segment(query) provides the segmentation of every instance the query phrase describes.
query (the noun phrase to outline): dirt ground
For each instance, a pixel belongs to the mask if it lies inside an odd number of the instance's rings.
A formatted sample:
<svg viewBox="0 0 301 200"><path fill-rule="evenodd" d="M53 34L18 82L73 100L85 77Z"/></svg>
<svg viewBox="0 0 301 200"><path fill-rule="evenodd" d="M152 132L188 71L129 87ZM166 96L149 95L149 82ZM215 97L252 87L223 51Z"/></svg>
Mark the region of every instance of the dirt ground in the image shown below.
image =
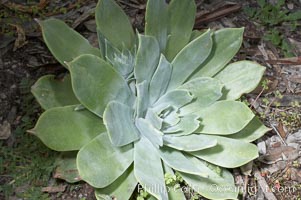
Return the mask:
<svg viewBox="0 0 301 200"><path fill-rule="evenodd" d="M240 199L301 199L301 158L300 154L301 136L301 20L296 18L301 17L301 1L296 0L286 1L278 7L279 0L270 0L265 4L260 1L252 0L246 1L196 0L198 7L195 29L234 27L245 27L244 40L241 50L233 60L253 60L267 67L264 78L260 86L253 92L244 96L243 100L249 105L271 130L262 138L255 142L260 152L260 157L254 161L252 165L233 170L236 183L242 190ZM66 73L65 69L55 60L47 49L41 37L41 32L34 18L43 19L54 17L64 20L71 26L84 35L92 44L97 45L93 10L97 2L96 0L71 0L67 1L27 0L0 0L0 133L0 199L94 199L93 188L84 183L71 184L53 178L55 171L55 158L57 154L47 149L37 139L25 132L34 125L41 110L30 93L30 87L39 77L45 74L54 74L58 76ZM134 27L142 33L144 24L145 0L116 0L124 9L130 18ZM281 17L297 12L295 18Z"/></svg>

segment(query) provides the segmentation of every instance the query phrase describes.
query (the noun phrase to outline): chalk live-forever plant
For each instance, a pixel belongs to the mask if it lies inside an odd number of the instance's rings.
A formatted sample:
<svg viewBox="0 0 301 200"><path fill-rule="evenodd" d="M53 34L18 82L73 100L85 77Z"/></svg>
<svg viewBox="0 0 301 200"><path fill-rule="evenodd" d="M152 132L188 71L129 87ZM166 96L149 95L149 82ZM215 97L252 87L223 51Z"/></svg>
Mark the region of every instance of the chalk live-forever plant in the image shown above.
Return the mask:
<svg viewBox="0 0 301 200"><path fill-rule="evenodd" d="M263 135L268 129L259 121L245 104L237 100L243 94L251 91L259 84L265 68L251 61L241 61L227 64L238 51L243 40L243 28L228 28L220 30L192 31L195 19L196 7L194 0L173 0L168 4L163 0L149 0L147 3L144 34L135 33L128 18L114 0L100 0L95 10L99 48L92 47L88 41L61 21L54 19L39 21L45 42L56 59L70 72L62 80L50 75L40 78L32 88L32 92L45 111L40 117L36 125L30 132L36 135L50 148L57 151L70 152L72 156L61 158L61 163L66 169L75 163L79 177L75 180L68 170L62 169L61 177L72 182L81 179L96 188L96 197L103 200L113 196L119 199L129 199L139 183L152 197L161 200L172 199L186 199L180 189L167 187L164 180L166 174L173 175L176 171L191 188L208 199L236 199L238 194L232 175L227 169L239 167L258 157L256 145L250 143Z"/></svg>

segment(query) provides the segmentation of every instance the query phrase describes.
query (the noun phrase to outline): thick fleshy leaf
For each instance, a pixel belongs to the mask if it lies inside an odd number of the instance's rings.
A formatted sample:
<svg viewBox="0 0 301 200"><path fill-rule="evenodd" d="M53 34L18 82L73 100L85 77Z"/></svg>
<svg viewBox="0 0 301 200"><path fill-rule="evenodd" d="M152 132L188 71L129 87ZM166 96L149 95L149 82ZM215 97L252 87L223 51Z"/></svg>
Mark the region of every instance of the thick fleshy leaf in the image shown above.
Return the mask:
<svg viewBox="0 0 301 200"><path fill-rule="evenodd" d="M113 145L118 146L123 146L133 142L139 139L139 134L133 122L134 114L134 110L126 105L115 101L111 101L107 106L104 112L104 118L103 118L105 126L106 126L109 137Z"/></svg>
<svg viewBox="0 0 301 200"><path fill-rule="evenodd" d="M162 160L170 167L177 171L186 172L184 173L192 174L204 177L208 177L208 174L207 174L203 172L188 159L181 152L171 148L164 146L159 149L159 153L161 157Z"/></svg>
<svg viewBox="0 0 301 200"><path fill-rule="evenodd" d="M163 122L168 126L173 126L179 123L181 119L180 118L178 115L177 111L179 110L172 110L167 113L169 114L164 115L163 113L164 119L163 117Z"/></svg>
<svg viewBox="0 0 301 200"><path fill-rule="evenodd" d="M153 109L149 108L147 111L145 118L148 122L152 124L156 129L160 130L162 127L163 119L158 116Z"/></svg>
<svg viewBox="0 0 301 200"><path fill-rule="evenodd" d="M223 86L218 80L207 77L202 77L191 80L178 88L179 89L185 89L192 93L195 98L192 102L186 105L180 109L180 115L185 115L190 114L196 112L198 112L199 109L210 105L217 101L222 95L222 88Z"/></svg>
<svg viewBox="0 0 301 200"><path fill-rule="evenodd" d="M130 198L136 187L137 183L137 181L134 175L133 168L134 167L131 167L125 171L118 179L108 186L104 188L101 188L95 189L95 195L97 199L98 200L103 200L110 199L110 200L113 198L118 200L121 199L130 199Z"/></svg>
<svg viewBox="0 0 301 200"><path fill-rule="evenodd" d="M164 141L164 145L177 149L177 150L189 152L193 151L197 151L213 147L217 145L217 140L213 140L209 138L205 135L201 134L191 134L187 136L182 136L164 135L163 139Z"/></svg>
<svg viewBox="0 0 301 200"><path fill-rule="evenodd" d="M175 134L178 136L188 135L192 133L197 130L200 124L200 121L198 120L199 116L197 115L192 114L181 117L180 122L174 126L169 127L163 130L164 133L168 133Z"/></svg>
<svg viewBox="0 0 301 200"><path fill-rule="evenodd" d="M167 184L168 194L168 199L171 200L186 200L186 199L183 192L181 187L177 187L177 185L172 186L168 186ZM163 164L165 175L168 174L172 176L176 176L175 175L172 169L163 162Z"/></svg>
<svg viewBox="0 0 301 200"><path fill-rule="evenodd" d="M163 146L163 133L161 132L157 129L151 124L146 120L142 118L138 118L136 121L136 126L142 135L150 141L155 147L159 148L159 146Z"/></svg>
<svg viewBox="0 0 301 200"><path fill-rule="evenodd" d="M160 97L165 93L168 86L171 74L172 68L171 64L167 61L163 54L161 54L160 60L157 68L151 80L149 88L150 103L151 105Z"/></svg>
<svg viewBox="0 0 301 200"><path fill-rule="evenodd" d="M147 3L145 18L145 35L149 35L155 37L159 43L160 48L162 53L163 52L164 52L167 41L167 28L168 18L167 5L164 1L152 0L148 0Z"/></svg>
<svg viewBox="0 0 301 200"><path fill-rule="evenodd" d="M125 48L131 50L135 43L135 35L131 24L128 18L122 9L116 4L114 0L99 0L95 12L95 16L97 27L104 37L110 41L114 46L121 50L125 47Z"/></svg>
<svg viewBox="0 0 301 200"><path fill-rule="evenodd" d="M209 174L209 178L205 178L198 176L179 172L185 181L190 187L203 196L209 199L219 200L230 199L237 199L238 193L239 191L235 185L233 176L230 172L225 169L215 167L215 166L200 160L196 158L191 157L192 161L196 164L194 165L201 169L205 173Z"/></svg>
<svg viewBox="0 0 301 200"><path fill-rule="evenodd" d="M203 30L193 30L190 37L190 41L194 40L195 39L207 31L206 29L201 29Z"/></svg>
<svg viewBox="0 0 301 200"><path fill-rule="evenodd" d="M254 117L250 123L243 129L237 133L230 135L226 136L229 138L240 140L247 142L252 142L261 137L267 132L271 130L271 129L266 127L257 117Z"/></svg>
<svg viewBox="0 0 301 200"><path fill-rule="evenodd" d="M244 29L242 28L226 28L215 32L212 37L213 39L213 47L211 53L205 62L199 67L197 72L193 75L191 79L198 77L211 77L213 76L223 69L226 65L234 56L239 50L243 39L243 33Z"/></svg>
<svg viewBox="0 0 301 200"><path fill-rule="evenodd" d="M194 1L188 0L172 0L169 5L168 8L169 19L168 28L169 28L168 33L169 36L165 53L167 58L167 59L171 61L177 54L189 41L190 37L195 21L196 6Z"/></svg>
<svg viewBox="0 0 301 200"><path fill-rule="evenodd" d="M78 172L76 162L77 151L73 151L71 152L62 152L60 156L56 159L56 163L57 167L54 173L54 178L57 178L62 179L70 183L74 183L80 181L81 179Z"/></svg>
<svg viewBox="0 0 301 200"><path fill-rule="evenodd" d="M192 101L193 97L188 90L174 90L167 93L160 98L158 100L153 106L156 111L161 109L158 108L162 108L168 106L173 106L176 108L180 108L188 103Z"/></svg>
<svg viewBox="0 0 301 200"><path fill-rule="evenodd" d="M196 70L198 66L204 62L209 55L211 51L212 45L211 31L209 30L196 39L192 41L188 44L179 52L171 63L173 67L172 73L169 85L168 90L171 90L176 88L186 81L191 74Z"/></svg>
<svg viewBox="0 0 301 200"><path fill-rule="evenodd" d="M63 79L56 79L54 75L47 75L42 77L32 86L31 91L43 109L47 110L48 109L55 107L61 107L63 106L79 104L79 102L75 96L72 89L70 76L66 75Z"/></svg>
<svg viewBox="0 0 301 200"><path fill-rule="evenodd" d="M82 55L74 60L70 63L68 65L70 69L73 89L76 96L82 104L92 112L102 117L105 108L108 103L113 100L118 99L118 101L127 105L131 106L134 101L134 97L126 82L121 75L116 72L110 65L101 59L95 56L91 55ZM84 74L85 78L82 78Z"/></svg>
<svg viewBox="0 0 301 200"><path fill-rule="evenodd" d="M98 45L102 56L103 56L104 59L107 59L105 58L106 50L106 39L105 37L99 29L100 28L96 28L98 41Z"/></svg>
<svg viewBox="0 0 301 200"><path fill-rule="evenodd" d="M45 42L48 48L56 59L64 66L68 68L65 62L69 62L79 56L83 54L92 54L101 57L101 53L100 53L99 49L93 47L89 44L88 40L75 31L64 23L63 21L51 18L53 19L49 19L42 21L38 21L42 29L42 34Z"/></svg>
<svg viewBox="0 0 301 200"><path fill-rule="evenodd" d="M33 129L28 132L32 133L41 139L44 144L50 148L57 151L68 151L79 150L83 146L89 142L95 137L106 130L103 124L101 119L92 113L87 110L74 111L77 106L67 106L65 107L58 107L50 109L44 112L40 117L34 129Z"/></svg>
<svg viewBox="0 0 301 200"><path fill-rule="evenodd" d="M113 67L125 78L126 78L132 73L134 65L135 60L134 56L130 50L124 48L121 50L120 50L116 48L107 40L105 40L105 52L104 56L108 62L110 62Z"/></svg>
<svg viewBox="0 0 301 200"><path fill-rule="evenodd" d="M231 100L235 100L239 98L242 94L250 92L254 90L260 82L262 78L265 68L258 64L253 62L247 61L240 61L231 64L227 66L220 72L214 77L218 79L225 85L225 86L223 90L223 99Z"/></svg>
<svg viewBox="0 0 301 200"><path fill-rule="evenodd" d="M136 84L137 97L136 100L136 115L139 117L144 117L146 113L149 103L148 82L147 84L147 81L143 81L143 82Z"/></svg>
<svg viewBox="0 0 301 200"><path fill-rule="evenodd" d="M204 109L200 109L199 113L201 124L199 128L196 132L209 134L226 135L236 133L241 130L253 119L254 115L252 111L247 107L247 105L241 102L233 101L219 101Z"/></svg>
<svg viewBox="0 0 301 200"><path fill-rule="evenodd" d="M258 150L256 145L245 142L240 140L232 139L226 137L211 135L206 135L208 139L217 140L217 145L211 148L205 149L200 151L192 152L190 153L197 157L219 166L227 168L235 168L243 165L258 157Z"/></svg>
<svg viewBox="0 0 301 200"><path fill-rule="evenodd" d="M158 152L156 148L152 144L149 140L144 137L140 137L142 138L135 144L134 153L134 173L136 178L145 190L160 200L167 200L168 196L165 185L164 174L160 157Z"/></svg>
<svg viewBox="0 0 301 200"><path fill-rule="evenodd" d="M139 44L136 57L136 62L134 68L134 72L137 83L142 83L145 79L147 83L149 83L156 69L159 62L160 53L160 49L159 45L157 41L154 37L150 36L143 35L139 35Z"/></svg>
<svg viewBox="0 0 301 200"><path fill-rule="evenodd" d="M115 147L112 145L107 133L103 133L94 139L80 150L77 157L77 164L79 172L81 178L92 186L98 188L103 188L108 186L116 180L126 171L133 161L133 146L132 144L122 147Z"/></svg>

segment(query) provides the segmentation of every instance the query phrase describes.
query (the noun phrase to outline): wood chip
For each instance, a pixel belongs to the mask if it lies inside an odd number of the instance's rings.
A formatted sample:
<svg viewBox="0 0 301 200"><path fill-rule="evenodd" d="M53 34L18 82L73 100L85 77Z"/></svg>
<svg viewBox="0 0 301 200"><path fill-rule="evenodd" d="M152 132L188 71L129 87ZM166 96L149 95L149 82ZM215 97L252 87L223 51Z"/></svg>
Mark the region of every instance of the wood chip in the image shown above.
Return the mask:
<svg viewBox="0 0 301 200"><path fill-rule="evenodd" d="M256 166L255 168L254 166L254 175L257 180L258 184L261 188L265 196L268 200L277 200L277 199L273 193L269 188L269 186L266 181L261 175L261 173Z"/></svg>
<svg viewBox="0 0 301 200"><path fill-rule="evenodd" d="M44 187L42 188L42 192L51 193L53 193L64 192L66 188L66 185L62 185L58 186L54 186Z"/></svg>

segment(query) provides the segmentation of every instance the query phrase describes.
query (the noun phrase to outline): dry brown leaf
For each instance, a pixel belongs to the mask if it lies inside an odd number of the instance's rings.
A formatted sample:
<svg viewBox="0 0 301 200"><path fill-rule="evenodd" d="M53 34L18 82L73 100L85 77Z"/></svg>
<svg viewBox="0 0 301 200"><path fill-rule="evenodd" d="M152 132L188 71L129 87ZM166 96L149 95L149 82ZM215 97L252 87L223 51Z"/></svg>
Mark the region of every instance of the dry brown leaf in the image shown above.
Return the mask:
<svg viewBox="0 0 301 200"><path fill-rule="evenodd" d="M24 30L20 25L13 24L9 24L12 26L16 28L17 36L16 40L15 41L13 51L15 51L20 48L24 46L26 44L27 44L25 31Z"/></svg>
<svg viewBox="0 0 301 200"><path fill-rule="evenodd" d="M293 147L287 146L283 146L276 148L272 148L268 149L267 154L259 157L259 160L267 164L272 164L282 160L287 160L291 161L296 159L299 157L298 150Z"/></svg>
<svg viewBox="0 0 301 200"><path fill-rule="evenodd" d="M279 122L277 128L278 131L280 135L283 139L285 139L287 135L287 131L286 133L284 126L282 122Z"/></svg>

